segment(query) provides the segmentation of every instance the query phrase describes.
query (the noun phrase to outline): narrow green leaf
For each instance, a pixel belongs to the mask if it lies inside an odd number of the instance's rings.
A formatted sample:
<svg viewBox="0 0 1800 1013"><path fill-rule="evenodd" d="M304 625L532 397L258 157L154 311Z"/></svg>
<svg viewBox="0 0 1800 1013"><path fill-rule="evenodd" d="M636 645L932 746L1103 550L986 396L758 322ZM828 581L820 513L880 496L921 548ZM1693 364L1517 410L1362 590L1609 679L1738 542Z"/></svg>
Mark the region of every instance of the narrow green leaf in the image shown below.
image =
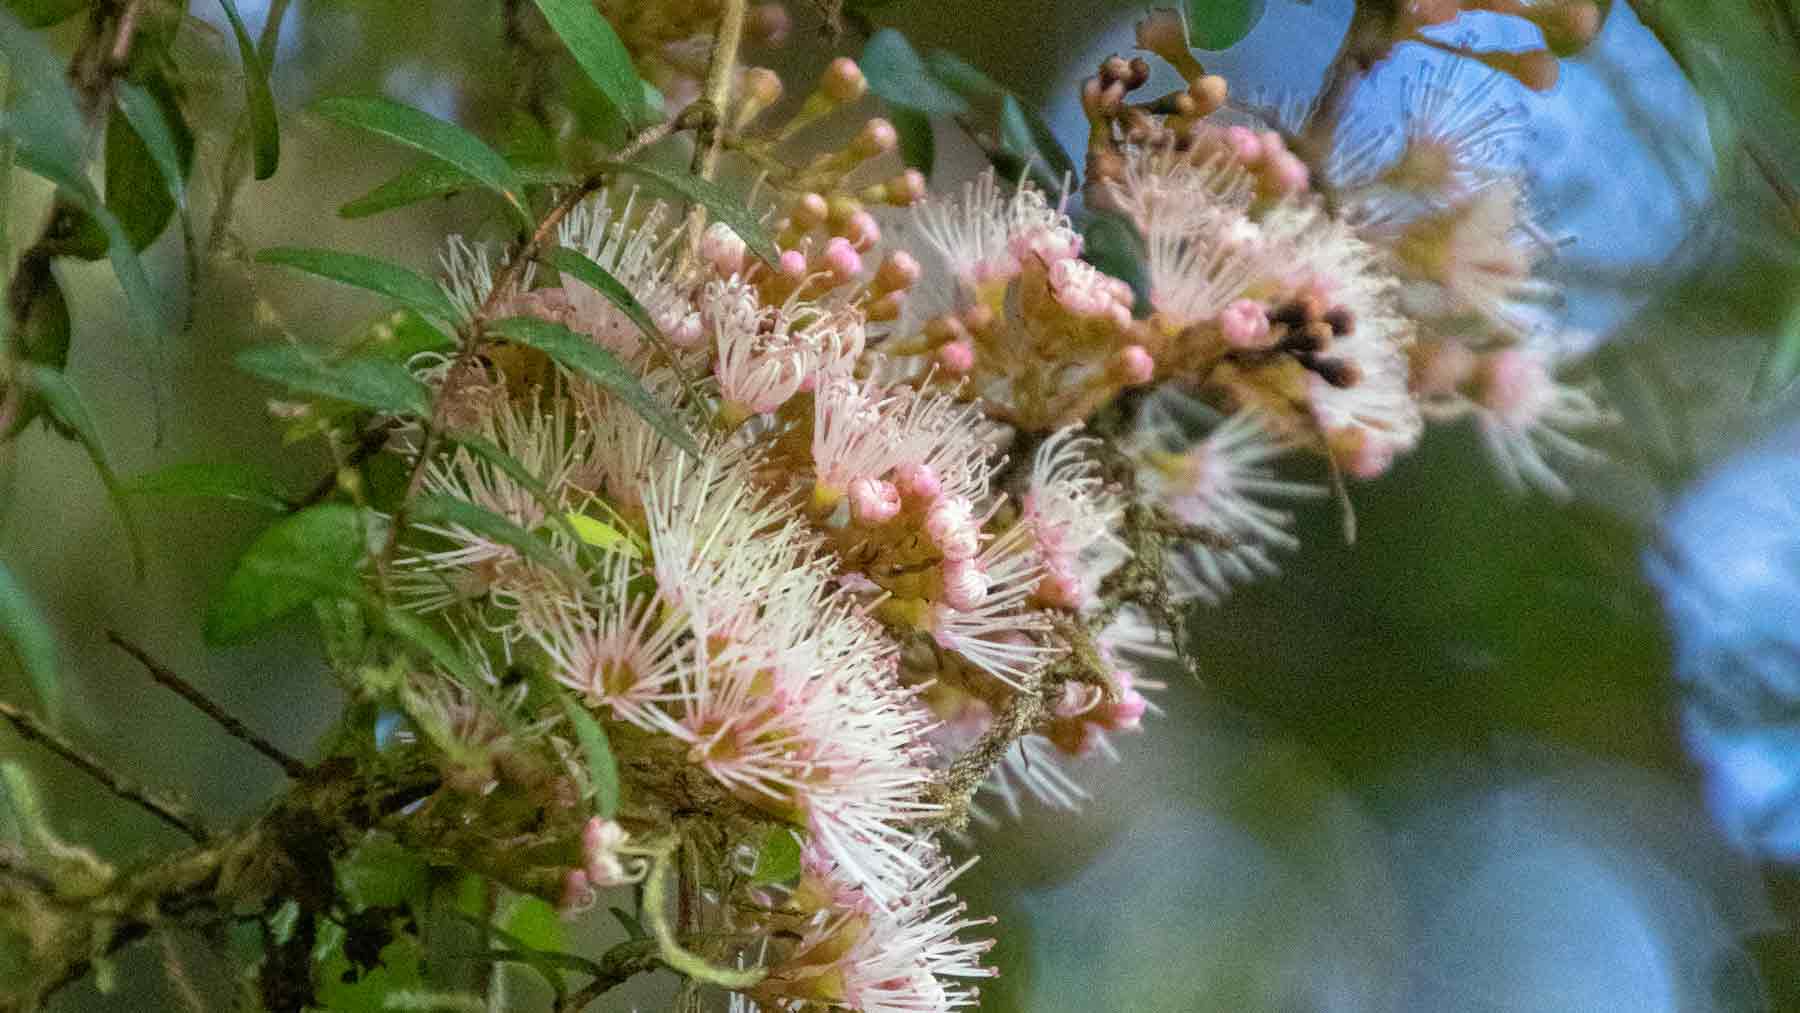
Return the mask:
<svg viewBox="0 0 1800 1013"><path fill-rule="evenodd" d="M143 540L135 515L112 468L92 416L84 400L62 372L45 366L33 364L25 368L25 381L29 390L41 400L58 430L79 443L87 453L101 480L125 530L135 572L142 577L145 556Z"/></svg>
<svg viewBox="0 0 1800 1013"><path fill-rule="evenodd" d="M608 907L609 912L627 933L630 939L637 940L650 938L650 933L644 928L639 920L628 912L617 906Z"/></svg>
<svg viewBox="0 0 1800 1013"><path fill-rule="evenodd" d="M236 364L247 372L303 393L332 398L388 414L425 416L430 413L429 391L403 365L384 359L364 356L332 361L309 349L296 345L283 343L258 346L240 352L235 359Z"/></svg>
<svg viewBox="0 0 1800 1013"><path fill-rule="evenodd" d="M752 876L753 883L760 885L792 882L799 877L801 870L801 842L797 834L789 828L777 826L769 830L758 853Z"/></svg>
<svg viewBox="0 0 1800 1013"><path fill-rule="evenodd" d="M668 340L643 306L627 288L599 264L579 251L562 245L549 251L545 258L557 270L573 277L602 295L630 319L671 362L676 361L676 355Z"/></svg>
<svg viewBox="0 0 1800 1013"><path fill-rule="evenodd" d="M134 327L149 337L160 337L166 330L148 276L129 236L117 216L102 204L99 195L80 170L66 171L63 165L41 159L22 143L17 151L18 165L57 184L59 194L93 219L107 238L107 251L125 296Z"/></svg>
<svg viewBox="0 0 1800 1013"><path fill-rule="evenodd" d="M259 180L267 179L275 173L279 160L279 124L269 80L268 71L233 0L219 0L232 28L240 54L245 81L246 104L249 114L252 139L254 176Z"/></svg>
<svg viewBox="0 0 1800 1013"><path fill-rule="evenodd" d="M359 587L354 597L364 605L382 627L420 651L443 671L464 686L474 689L485 686L465 654L428 624L412 614L390 606Z"/></svg>
<svg viewBox="0 0 1800 1013"><path fill-rule="evenodd" d="M1021 158L1034 181L1047 193L1061 193L1076 182L1076 171L1074 163L1037 110L1025 104L1010 93L1003 98L999 124L1001 145Z"/></svg>
<svg viewBox="0 0 1800 1013"><path fill-rule="evenodd" d="M633 65L629 53L613 28L598 12L591 0L536 0L537 6L551 27L566 45L585 74L597 87L622 119L634 126L645 125L650 121L645 89Z"/></svg>
<svg viewBox="0 0 1800 1013"><path fill-rule="evenodd" d="M606 523L583 513L569 512L563 516L581 542L611 552L619 553L635 558L642 558L642 551L631 537Z"/></svg>
<svg viewBox="0 0 1800 1013"><path fill-rule="evenodd" d="M1768 401L1786 392L1800 375L1800 292L1792 297L1790 310L1764 358L1752 389L1752 399L1758 401Z"/></svg>
<svg viewBox="0 0 1800 1013"><path fill-rule="evenodd" d="M311 107L315 113L339 124L364 130L414 148L456 167L502 196L521 223L528 227L533 223L524 197L524 183L508 162L479 138L460 126L386 99L373 97L334 97L319 101Z"/></svg>
<svg viewBox="0 0 1800 1013"><path fill-rule="evenodd" d="M1201 49L1215 51L1227 49L1246 37L1262 15L1266 5L1265 0L1185 0L1185 10L1188 41L1191 46Z"/></svg>
<svg viewBox="0 0 1800 1013"><path fill-rule="evenodd" d="M290 267L387 296L428 317L454 324L459 322L459 315L449 298L435 282L410 269L371 257L328 250L292 247L274 247L261 250L256 257L257 262Z"/></svg>
<svg viewBox="0 0 1800 1013"><path fill-rule="evenodd" d="M571 567L551 546L510 519L457 497L439 494L430 494L415 498L406 514L412 522L417 524L461 527L479 536L512 548L523 556L549 568L569 573Z"/></svg>
<svg viewBox="0 0 1800 1013"><path fill-rule="evenodd" d="M631 370L609 352L588 338L560 325L530 317L512 317L491 324L490 329L500 336L543 352L564 367L601 385L631 407L663 436L688 453L698 456L699 450L683 424L670 408L645 389Z"/></svg>
<svg viewBox="0 0 1800 1013"><path fill-rule="evenodd" d="M123 488L127 495L225 499L249 504L277 513L285 513L291 505L279 483L265 469L234 462L187 462L169 466L131 479Z"/></svg>
<svg viewBox="0 0 1800 1013"><path fill-rule="evenodd" d="M963 98L936 78L903 34L892 28L882 28L871 37L863 50L859 63L872 91L886 101L930 114L960 116L971 111Z"/></svg>
<svg viewBox="0 0 1800 1013"><path fill-rule="evenodd" d="M61 682L54 634L42 612L4 561L0 559L0 635L4 637L33 687L44 709L54 722L61 710Z"/></svg>
<svg viewBox="0 0 1800 1013"><path fill-rule="evenodd" d="M1007 90L976 67L949 50L936 49L925 55L926 66L934 76L966 99L981 99L997 101L1007 94Z"/></svg>
<svg viewBox="0 0 1800 1013"><path fill-rule="evenodd" d="M604 819L611 818L617 810L620 794L620 785L616 763L604 730L592 715L566 694L561 694L559 701L572 726L587 762L591 789L595 795L597 815Z"/></svg>
<svg viewBox="0 0 1800 1013"><path fill-rule="evenodd" d="M219 595L209 604L203 625L206 642L218 644L236 640L265 624L321 597L355 597L360 591L356 569L365 555L371 517L360 509L347 504L330 503L313 506L275 522L252 543L240 559Z"/></svg>
<svg viewBox="0 0 1800 1013"><path fill-rule="evenodd" d="M48 27L64 20L89 6L93 0L5 0L3 7L13 13L28 27L37 28Z"/></svg>
<svg viewBox="0 0 1800 1013"><path fill-rule="evenodd" d="M129 81L121 80L115 84L115 97L118 107L162 177L166 190L179 207L185 207L185 182L187 158L183 153L183 146L164 113L164 107L150 91Z"/></svg>
<svg viewBox="0 0 1800 1013"><path fill-rule="evenodd" d="M715 219L724 223L736 233L756 256L773 266L781 253L757 216L728 191L714 183L686 173L672 173L641 163L600 162L595 167L603 171L635 174L707 209Z"/></svg>
<svg viewBox="0 0 1800 1013"><path fill-rule="evenodd" d="M899 138L900 153L904 164L917 169L929 179L935 164L935 134L930 118L925 114L911 108L895 105L889 111L889 118L895 127Z"/></svg>
<svg viewBox="0 0 1800 1013"><path fill-rule="evenodd" d="M338 209L338 214L345 219L357 219L408 206L423 201L447 196L483 185L461 169L433 157L384 182L363 196L347 203ZM576 178L565 169L553 166L521 165L514 168L516 173L525 186L553 186L574 184Z"/></svg>

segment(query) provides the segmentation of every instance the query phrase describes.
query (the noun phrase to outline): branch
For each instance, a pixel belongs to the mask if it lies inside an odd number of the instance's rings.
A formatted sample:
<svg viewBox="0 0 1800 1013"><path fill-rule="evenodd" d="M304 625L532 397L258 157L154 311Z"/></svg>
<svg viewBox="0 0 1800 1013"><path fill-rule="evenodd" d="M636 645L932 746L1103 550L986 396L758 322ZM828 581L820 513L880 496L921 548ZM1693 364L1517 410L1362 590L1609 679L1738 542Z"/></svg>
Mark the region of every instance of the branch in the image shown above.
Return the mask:
<svg viewBox="0 0 1800 1013"><path fill-rule="evenodd" d="M717 31L711 50L701 98L689 109L698 118L695 148L690 167L692 173L709 181L715 175L720 149L720 125L724 120L747 12L747 0L724 0ZM703 206L696 204L689 210L689 248L697 249L705 226L706 212Z"/></svg>
<svg viewBox="0 0 1800 1013"><path fill-rule="evenodd" d="M22 737L40 744L95 780L112 793L135 804L198 842L204 843L209 837L207 831L185 807L129 780L113 771L102 761L72 744L33 715L9 703L0 700L0 717L10 722Z"/></svg>
<svg viewBox="0 0 1800 1013"><path fill-rule="evenodd" d="M155 681L176 693L222 727L229 735L242 741L281 767L290 778L299 779L307 775L308 767L250 729L181 677L156 661L142 648L115 631L108 630L106 636L110 642L135 658L148 672Z"/></svg>

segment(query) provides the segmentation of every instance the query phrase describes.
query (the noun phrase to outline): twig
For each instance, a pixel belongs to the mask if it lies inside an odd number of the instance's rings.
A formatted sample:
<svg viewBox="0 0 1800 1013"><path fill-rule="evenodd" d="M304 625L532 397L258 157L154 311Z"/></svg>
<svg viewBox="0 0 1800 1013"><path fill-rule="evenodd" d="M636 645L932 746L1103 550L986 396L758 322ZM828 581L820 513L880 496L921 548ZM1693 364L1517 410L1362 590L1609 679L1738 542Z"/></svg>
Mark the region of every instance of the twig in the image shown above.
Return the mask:
<svg viewBox="0 0 1800 1013"><path fill-rule="evenodd" d="M132 782L108 768L102 761L72 744L33 715L7 702L0 701L0 716L10 722L22 737L40 744L95 780L112 793L140 807L198 842L204 843L210 837L204 827L180 805Z"/></svg>
<svg viewBox="0 0 1800 1013"><path fill-rule="evenodd" d="M142 648L115 631L107 630L106 635L110 642L136 659L148 672L155 681L176 693L224 729L229 735L242 741L282 768L289 777L296 779L304 778L309 771L308 766L285 752L249 728L181 677L155 660Z"/></svg>
<svg viewBox="0 0 1800 1013"><path fill-rule="evenodd" d="M625 941L612 947L600 958L599 971L589 984L565 997L555 1008L556 1013L581 1013L601 996L637 974L652 970L661 965L657 940L645 938Z"/></svg>
<svg viewBox="0 0 1800 1013"><path fill-rule="evenodd" d="M711 50L701 98L694 104L700 121L696 128L695 148L690 167L693 174L710 181L715 174L720 150L720 125L724 122L747 11L747 0L724 0L717 31ZM703 206L696 204L689 210L689 247L697 249L705 224L706 212Z"/></svg>

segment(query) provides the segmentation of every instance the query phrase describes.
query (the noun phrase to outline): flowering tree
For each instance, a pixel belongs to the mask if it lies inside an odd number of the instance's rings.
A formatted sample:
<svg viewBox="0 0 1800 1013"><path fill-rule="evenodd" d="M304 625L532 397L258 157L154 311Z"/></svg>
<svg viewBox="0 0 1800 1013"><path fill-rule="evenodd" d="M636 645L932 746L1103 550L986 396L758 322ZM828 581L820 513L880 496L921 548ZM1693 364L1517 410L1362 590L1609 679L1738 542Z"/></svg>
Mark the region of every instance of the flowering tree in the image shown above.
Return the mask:
<svg viewBox="0 0 1800 1013"><path fill-rule="evenodd" d="M173 1L14 0L0 14L0 160L54 183L56 201L7 266L4 428L42 424L82 444L117 497L127 532L145 494L211 495L267 508L271 518L202 619L209 641L232 642L295 610L311 610L346 702L336 729L310 763L272 746L128 639L118 646L292 778L259 818L226 832L126 777L57 727L51 637L10 571L0 569L0 609L39 706L0 703L11 726L195 842L128 868L110 865L48 824L21 769L5 768L15 836L0 846L0 947L13 1007L33 1009L137 940L171 930L253 929L237 956L248 996L264 1007L490 1008L500 986L492 965L522 965L549 982L555 1010L587 1010L632 975L673 971L679 1008L920 1011L975 1007L993 926L952 892L982 842L968 827L1006 817L1024 796L1074 810L1084 791L1060 765L1141 726L1158 663L1186 664L1183 618L1295 553L1294 505L1330 497L1353 539L1355 482L1377 481L1437 423L1473 422L1501 474L1520 489L1561 497L1610 413L1579 378L1586 341L1559 320L1553 236L1532 220L1516 109L1497 97L1505 79L1542 91L1601 24L1593 1L1360 3L1317 97L1273 100L1207 71L1194 51L1229 47L1254 21L1250 4L1149 11L1137 28L1142 55L1110 57L1077 86L1089 133L1079 169L1035 111L974 66L874 26L879 3L822 3L827 45L865 39L785 105L789 80L742 57L790 33L780 5L551 0L504 4L521 128L500 142L388 99L335 95L311 107L318 117L422 152L420 163L340 210L360 218L457 192L488 195L495 240L448 239L437 279L370 256L306 247L240 248L232 205L278 166L282 133L267 73L286 4L276 0L258 40L226 0L244 98L202 236L189 198L202 119L180 56L197 23ZM292 439L319 442L336 466L300 495L240 467L198 463L119 480L65 367L71 323L54 262L109 257L143 336L180 329L137 254L168 228L228 263L277 265L381 294L393 308L347 344L295 336L243 352L236 363L280 392L269 408ZM433 882L447 875L484 898L461 912L483 971L466 991L426 991L417 976ZM598 954L526 938L518 911L612 909L630 938ZM1454 34L1463 10L1503 14L1541 29L1542 46L1522 52L1474 51ZM1409 77L1398 111L1352 105L1360 84L1423 46L1454 57ZM994 166L971 181L933 176L932 120L959 124ZM66 62L40 29L78 15L82 26ZM104 190L90 180L89 150L104 131Z"/></svg>

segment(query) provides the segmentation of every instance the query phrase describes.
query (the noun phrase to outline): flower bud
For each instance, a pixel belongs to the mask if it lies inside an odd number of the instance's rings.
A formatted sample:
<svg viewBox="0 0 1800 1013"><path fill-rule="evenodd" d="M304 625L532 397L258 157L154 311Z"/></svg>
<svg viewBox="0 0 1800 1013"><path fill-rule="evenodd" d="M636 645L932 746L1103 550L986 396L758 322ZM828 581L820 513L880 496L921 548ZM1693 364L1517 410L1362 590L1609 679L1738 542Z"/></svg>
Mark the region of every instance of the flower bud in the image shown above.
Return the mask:
<svg viewBox="0 0 1800 1013"><path fill-rule="evenodd" d="M872 526L885 523L897 515L902 507L899 490L891 483L880 479L864 477L851 482L849 493L851 516L859 523Z"/></svg>
<svg viewBox="0 0 1800 1013"><path fill-rule="evenodd" d="M1220 312L1219 323L1222 337L1228 346L1240 350L1255 350L1266 349L1272 344L1270 323L1261 303L1248 299L1237 299Z"/></svg>
<svg viewBox="0 0 1800 1013"><path fill-rule="evenodd" d="M972 559L979 553L980 531L974 519L972 504L964 497L939 497L933 504L926 516L925 531L946 560Z"/></svg>
<svg viewBox="0 0 1800 1013"><path fill-rule="evenodd" d="M740 273L744 270L747 254L747 245L738 234L722 222L715 222L709 225L702 237L700 248L702 258L711 265L717 274L727 278Z"/></svg>
<svg viewBox="0 0 1800 1013"><path fill-rule="evenodd" d="M975 350L971 342L964 340L959 340L945 343L936 350L935 357L937 364L947 373L953 376L964 376L972 370L975 360Z"/></svg>
<svg viewBox="0 0 1800 1013"><path fill-rule="evenodd" d="M898 466L894 471L897 487L906 497L922 501L934 500L940 495L942 488L941 478L935 468L928 464L909 463Z"/></svg>
<svg viewBox="0 0 1800 1013"><path fill-rule="evenodd" d="M747 14L746 27L754 39L766 46L779 46L787 39L792 26L791 17L782 3L764 3L752 8Z"/></svg>
<svg viewBox="0 0 1800 1013"><path fill-rule="evenodd" d="M978 607L987 597L991 583L988 576L973 558L960 559L947 559L941 566L944 602L959 611L966 611Z"/></svg>
<svg viewBox="0 0 1800 1013"><path fill-rule="evenodd" d="M861 159L873 158L896 149L898 145L898 134L892 123L883 118L870 119L848 148L851 154Z"/></svg>
<svg viewBox="0 0 1800 1013"><path fill-rule="evenodd" d="M818 86L821 93L838 103L850 103L861 99L867 90L867 81L857 62L847 57L839 57L831 62L822 75Z"/></svg>
<svg viewBox="0 0 1800 1013"><path fill-rule="evenodd" d="M1132 344L1120 349L1115 355L1109 366L1109 375L1119 383L1132 386L1148 383L1153 378L1155 366L1154 359L1142 345Z"/></svg>
<svg viewBox="0 0 1800 1013"><path fill-rule="evenodd" d="M830 277L834 284L841 284L857 276L862 270L861 257L847 240L841 237L833 237L826 243L818 264Z"/></svg>
<svg viewBox="0 0 1800 1013"><path fill-rule="evenodd" d="M922 268L917 259L903 249L892 253L882 262L875 276L875 283L878 290L885 292L901 291L911 288L918 280L922 273Z"/></svg>

